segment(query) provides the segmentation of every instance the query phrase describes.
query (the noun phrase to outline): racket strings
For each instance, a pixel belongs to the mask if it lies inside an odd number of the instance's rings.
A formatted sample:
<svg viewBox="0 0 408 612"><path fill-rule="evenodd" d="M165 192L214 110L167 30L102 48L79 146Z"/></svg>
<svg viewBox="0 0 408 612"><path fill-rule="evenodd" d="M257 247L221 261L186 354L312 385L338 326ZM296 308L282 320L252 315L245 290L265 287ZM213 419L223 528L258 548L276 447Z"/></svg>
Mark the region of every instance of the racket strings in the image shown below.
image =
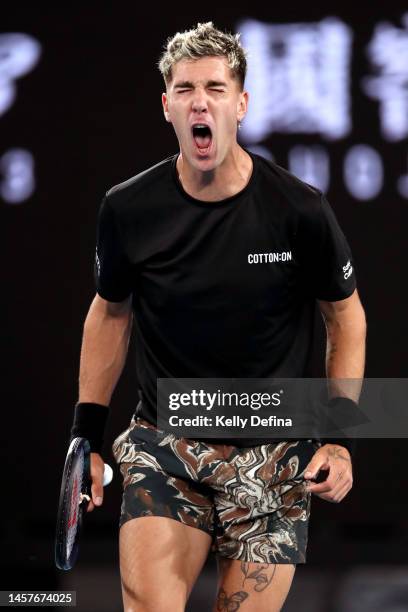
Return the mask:
<svg viewBox="0 0 408 612"><path fill-rule="evenodd" d="M72 475L73 483L70 502L70 512L67 524L66 543L66 557L69 558L73 549L76 537L79 517L78 515L80 503L82 502L82 495L81 491L82 487L82 479L84 463L84 456L82 451L75 462L75 463Z"/></svg>

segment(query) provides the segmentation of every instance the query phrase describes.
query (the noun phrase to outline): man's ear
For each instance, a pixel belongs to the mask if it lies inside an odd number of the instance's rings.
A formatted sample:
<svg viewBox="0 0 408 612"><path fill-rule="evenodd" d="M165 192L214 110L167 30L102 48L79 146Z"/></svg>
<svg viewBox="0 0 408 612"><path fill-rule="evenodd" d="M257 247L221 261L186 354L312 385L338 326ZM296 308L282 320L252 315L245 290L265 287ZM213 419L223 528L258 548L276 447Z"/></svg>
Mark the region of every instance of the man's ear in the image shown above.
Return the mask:
<svg viewBox="0 0 408 612"><path fill-rule="evenodd" d="M246 114L248 109L248 103L249 95L247 91L245 91L241 94L238 106L238 114L237 119L238 121L242 121Z"/></svg>
<svg viewBox="0 0 408 612"><path fill-rule="evenodd" d="M170 115L168 109L168 100L167 95L164 91L162 94L162 102L163 110L166 121L171 123Z"/></svg>

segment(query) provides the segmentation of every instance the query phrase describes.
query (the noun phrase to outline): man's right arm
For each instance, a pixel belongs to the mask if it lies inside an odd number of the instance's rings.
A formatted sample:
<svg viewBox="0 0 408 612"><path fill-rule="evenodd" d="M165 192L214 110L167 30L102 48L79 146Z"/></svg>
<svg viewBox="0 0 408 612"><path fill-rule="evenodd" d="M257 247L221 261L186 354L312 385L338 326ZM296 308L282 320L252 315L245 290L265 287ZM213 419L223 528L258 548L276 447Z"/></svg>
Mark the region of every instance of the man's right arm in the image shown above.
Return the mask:
<svg viewBox="0 0 408 612"><path fill-rule="evenodd" d="M122 302L109 302L96 294L88 312L84 325L80 362L79 387L79 402L89 402L109 406L114 389L122 372L126 359L133 320L131 296ZM91 452L90 468L92 481L91 492L92 500L88 503L87 512L93 511L94 507L103 504L103 480L104 462L99 453Z"/></svg>
<svg viewBox="0 0 408 612"><path fill-rule="evenodd" d="M109 406L113 392L125 364L133 321L131 296L121 302L109 302L96 294L88 312L84 325L80 362L79 385L79 402L91 402Z"/></svg>

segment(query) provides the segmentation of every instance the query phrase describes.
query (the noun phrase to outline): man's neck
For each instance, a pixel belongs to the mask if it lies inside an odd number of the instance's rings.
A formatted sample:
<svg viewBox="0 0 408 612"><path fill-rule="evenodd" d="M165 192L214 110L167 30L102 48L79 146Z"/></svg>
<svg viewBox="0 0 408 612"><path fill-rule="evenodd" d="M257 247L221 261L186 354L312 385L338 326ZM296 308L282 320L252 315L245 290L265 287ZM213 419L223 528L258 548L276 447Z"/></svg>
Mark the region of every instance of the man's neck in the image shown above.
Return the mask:
<svg viewBox="0 0 408 612"><path fill-rule="evenodd" d="M179 179L184 189L188 194L197 199L210 202L222 200L232 196L244 189L250 179L253 169L253 165L251 157L238 144L236 149L228 156L224 159L223 163L212 171L204 172L198 170L193 167L184 160L181 153L178 157L176 165Z"/></svg>

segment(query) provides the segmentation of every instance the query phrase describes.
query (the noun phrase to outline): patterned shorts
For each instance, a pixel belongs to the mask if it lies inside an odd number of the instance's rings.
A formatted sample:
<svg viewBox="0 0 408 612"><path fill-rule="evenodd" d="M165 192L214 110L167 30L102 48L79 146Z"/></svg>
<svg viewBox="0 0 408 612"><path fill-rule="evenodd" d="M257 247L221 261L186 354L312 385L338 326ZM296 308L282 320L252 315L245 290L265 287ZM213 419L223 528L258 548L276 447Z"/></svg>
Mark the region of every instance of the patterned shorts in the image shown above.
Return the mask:
<svg viewBox="0 0 408 612"><path fill-rule="evenodd" d="M204 531L212 537L211 551L224 557L249 562L295 564L305 563L311 495L306 489L303 472L319 445L312 441L285 441L244 448L220 444L211 444L184 438L178 438L172 433L162 431L142 418L133 415L129 428L117 437L112 446L113 454L123 477L123 494L119 526L136 517L153 516L168 517Z"/></svg>

